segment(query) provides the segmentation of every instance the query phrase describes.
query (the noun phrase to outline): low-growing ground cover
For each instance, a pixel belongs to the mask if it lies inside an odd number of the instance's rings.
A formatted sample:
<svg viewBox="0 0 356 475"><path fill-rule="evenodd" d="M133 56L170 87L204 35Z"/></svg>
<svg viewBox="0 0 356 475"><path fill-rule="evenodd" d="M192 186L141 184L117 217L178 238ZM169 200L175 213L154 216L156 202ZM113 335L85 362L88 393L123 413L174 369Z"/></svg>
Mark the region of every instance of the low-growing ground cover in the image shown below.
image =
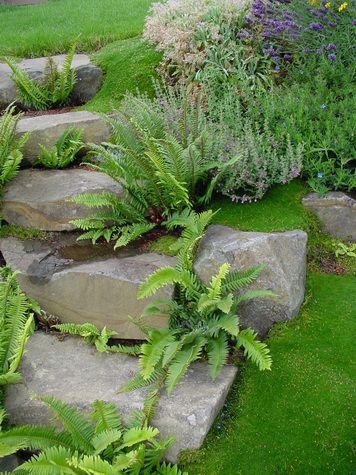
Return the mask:
<svg viewBox="0 0 356 475"><path fill-rule="evenodd" d="M92 60L103 69L105 76L104 82L100 90L96 96L82 107L83 110L87 110L103 112L108 112L118 108L122 99L127 92L137 93L137 91L151 95L154 93L153 80L156 76L155 69L160 61L161 55L155 51L152 47L143 42L140 37L135 37L110 43L92 56Z"/></svg>
<svg viewBox="0 0 356 475"><path fill-rule="evenodd" d="M216 423L202 451L184 465L191 475L254 475L291 473L300 475L309 474L351 474L355 467L352 451L353 439L353 430L350 424L350 415L353 411L355 388L353 377L355 370L355 362L352 358L355 326L356 301L349 298L356 292L356 281L353 275L338 276L313 273L309 275L307 299L300 316L292 322L278 326L273 330L268 342L274 362L273 371L267 374L258 372L251 365L247 366L236 386L226 409Z"/></svg>
<svg viewBox="0 0 356 475"><path fill-rule="evenodd" d="M70 0L51 0L47 3L23 7L11 6L1 6L1 14L0 18L1 34L0 55L12 55L22 57L40 56L66 52L76 37L80 34L78 45L78 50L86 52L96 50L113 41L137 36L142 30L144 19L152 0L131 0L127 1L107 0L78 0L74 2Z"/></svg>

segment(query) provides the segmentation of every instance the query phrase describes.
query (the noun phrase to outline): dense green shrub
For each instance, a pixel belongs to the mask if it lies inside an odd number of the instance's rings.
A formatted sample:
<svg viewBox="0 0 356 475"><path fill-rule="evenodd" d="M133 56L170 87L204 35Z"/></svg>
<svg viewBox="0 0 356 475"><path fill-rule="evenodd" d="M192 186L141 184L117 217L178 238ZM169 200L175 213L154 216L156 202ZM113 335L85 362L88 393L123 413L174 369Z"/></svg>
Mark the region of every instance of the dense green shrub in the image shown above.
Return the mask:
<svg viewBox="0 0 356 475"><path fill-rule="evenodd" d="M39 146L41 151L39 156L35 163L37 165L41 165L47 168L57 169L64 168L71 164L75 159L78 153L83 147L84 145L82 141L83 135L83 129L67 128L52 147L51 149L48 149L40 143Z"/></svg>

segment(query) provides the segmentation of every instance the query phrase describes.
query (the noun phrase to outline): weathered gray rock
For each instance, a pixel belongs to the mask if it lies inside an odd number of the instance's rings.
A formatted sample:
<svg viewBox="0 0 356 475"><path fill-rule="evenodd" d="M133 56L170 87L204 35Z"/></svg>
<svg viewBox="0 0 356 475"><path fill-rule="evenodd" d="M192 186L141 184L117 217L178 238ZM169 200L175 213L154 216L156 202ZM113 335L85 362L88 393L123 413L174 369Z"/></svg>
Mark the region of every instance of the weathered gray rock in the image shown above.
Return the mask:
<svg viewBox="0 0 356 475"><path fill-rule="evenodd" d="M66 231L75 229L74 225L70 223L71 220L86 217L92 213L90 208L67 201L73 197L84 192L97 193L105 191L111 192L121 195L123 191L115 181L103 173L81 169L69 169L65 170L21 170L16 178L7 185L4 193L2 214L5 220L11 224L48 231Z"/></svg>
<svg viewBox="0 0 356 475"><path fill-rule="evenodd" d="M137 300L138 288L145 278L160 267L174 265L174 258L151 253L138 254L135 250L130 248L115 252L110 248L106 255L98 255L74 261L83 253L80 244L76 250L74 244L68 244L65 240L58 243L35 241L21 241L14 238L0 239L0 249L7 264L15 271L20 271L19 282L24 292L29 296L37 300L44 311L59 318L63 322L85 323L90 322L101 328L105 327L118 332L117 338L132 339L142 339L143 335L136 325L128 317L139 318L146 304L154 298L172 298L173 288L162 288L153 298ZM146 319L150 326L157 327L167 326L167 316L156 315Z"/></svg>
<svg viewBox="0 0 356 475"><path fill-rule="evenodd" d="M28 132L32 133L23 150L24 158L24 164L32 164L38 158L40 151L39 143L50 149L66 129L72 127L82 129L84 133L83 138L84 142L99 144L109 140L111 135L110 127L100 115L86 111L76 111L59 114L52 114L30 117L21 118L18 124L17 131L18 137Z"/></svg>
<svg viewBox="0 0 356 475"><path fill-rule="evenodd" d="M37 395L51 395L61 399L85 411L89 411L91 403L98 399L116 404L126 421L130 412L141 408L147 389L118 395L117 390L136 374L138 366L136 358L125 355L97 353L94 347L87 345L80 339L69 337L62 342L52 335L37 333L30 338L20 369L24 380L18 384L9 386L7 391L6 408L12 424L49 424L50 414L44 405L30 397ZM177 442L168 453L168 459L175 462L179 452L184 449L195 449L200 447L217 414L222 407L230 387L236 375L236 367L226 365L215 382L211 381L207 365L203 363L195 363L170 397L163 394L159 402L153 423L160 431L161 437L174 436Z"/></svg>
<svg viewBox="0 0 356 475"><path fill-rule="evenodd" d="M306 270L306 256L307 234L302 231L295 231L280 233L241 232L224 226L210 226L199 248L195 265L198 275L206 282L217 272L221 264L227 262L231 264L231 270L245 270L260 264L266 264L267 268L261 274L257 281L248 288L274 291L276 299L257 299L241 304L239 311L241 322L244 326L252 327L263 336L270 329L274 322L288 320L297 315L304 297Z"/></svg>
<svg viewBox="0 0 356 475"><path fill-rule="evenodd" d="M91 62L89 57L84 54L77 54L73 57L72 68L75 70L77 81L71 95L70 99L73 104L78 105L86 102L93 97L99 89L102 81L102 70ZM8 65L4 63L0 63L0 108L4 108L11 103L17 100L17 93L15 85L12 80L12 72ZM46 57L26 59L19 62L19 66L29 74L32 79L41 82L44 78L47 59ZM60 71L61 67L62 68L66 55L52 56Z"/></svg>
<svg viewBox="0 0 356 475"><path fill-rule="evenodd" d="M351 241L356 241L356 200L342 192L330 192L323 196L320 196L316 193L311 193L302 199L305 207L315 212L327 232L336 237Z"/></svg>

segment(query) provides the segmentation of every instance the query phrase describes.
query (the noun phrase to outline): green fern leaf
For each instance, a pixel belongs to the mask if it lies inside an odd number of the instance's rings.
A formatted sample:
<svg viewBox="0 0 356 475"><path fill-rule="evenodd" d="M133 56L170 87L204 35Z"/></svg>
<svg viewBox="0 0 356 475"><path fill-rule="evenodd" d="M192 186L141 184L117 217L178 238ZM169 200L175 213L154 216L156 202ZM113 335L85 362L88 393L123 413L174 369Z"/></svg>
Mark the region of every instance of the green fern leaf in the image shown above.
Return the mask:
<svg viewBox="0 0 356 475"><path fill-rule="evenodd" d="M94 455L98 455L105 451L109 447L116 442L120 440L122 436L122 432L116 429L108 429L96 434L91 441L93 446L95 450Z"/></svg>
<svg viewBox="0 0 356 475"><path fill-rule="evenodd" d="M123 444L120 445L119 449L127 448L132 446L137 445L143 442L148 442L152 440L159 434L159 430L155 428L147 427L141 428L135 427L126 431L123 436Z"/></svg>
<svg viewBox="0 0 356 475"><path fill-rule="evenodd" d="M195 344L186 349L179 351L175 358L171 363L168 368L168 373L166 381L166 386L168 394L171 394L174 389L189 367L191 363L198 359L200 357L203 347L206 343L205 339L199 337L195 340Z"/></svg>
<svg viewBox="0 0 356 475"><path fill-rule="evenodd" d="M208 350L208 361L210 368L210 375L214 381L221 370L221 369L226 363L228 357L229 351L226 335L221 331L217 338L209 339Z"/></svg>
<svg viewBox="0 0 356 475"><path fill-rule="evenodd" d="M154 372L158 363L159 363L162 358L165 348L174 341L174 332L168 329L152 329L149 334L149 338L147 343L142 344L141 349L141 355L139 361L140 370L142 377L146 380L150 378Z"/></svg>
<svg viewBox="0 0 356 475"><path fill-rule="evenodd" d="M45 403L46 403L65 428L71 435L74 443L79 449L89 454L93 452L93 448L91 444L91 441L94 435L94 430L90 423L84 418L78 410L61 401L49 396L37 398Z"/></svg>
<svg viewBox="0 0 356 475"><path fill-rule="evenodd" d="M245 329L240 332L237 338L237 348L243 346L245 355L250 359L258 366L260 370L270 370L271 368L272 361L269 350L266 344L261 342L256 339L256 333L251 329Z"/></svg>
<svg viewBox="0 0 356 475"><path fill-rule="evenodd" d="M120 415L116 407L113 403L106 403L102 401L96 400L92 405L93 410L91 416L92 420L96 423L95 432L97 434L104 431L111 430L122 431L121 419Z"/></svg>

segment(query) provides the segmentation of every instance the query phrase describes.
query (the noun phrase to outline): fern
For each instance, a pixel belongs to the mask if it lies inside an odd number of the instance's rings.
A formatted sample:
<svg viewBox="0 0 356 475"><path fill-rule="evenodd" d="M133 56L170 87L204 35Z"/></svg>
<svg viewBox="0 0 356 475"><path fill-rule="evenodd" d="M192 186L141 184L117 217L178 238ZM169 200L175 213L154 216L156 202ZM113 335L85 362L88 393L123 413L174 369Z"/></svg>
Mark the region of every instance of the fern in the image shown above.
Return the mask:
<svg viewBox="0 0 356 475"><path fill-rule="evenodd" d="M83 135L83 129L67 128L59 138L50 150L49 150L40 143L39 146L41 151L39 156L35 163L37 165L41 165L47 168L56 169L65 168L74 161L78 153L83 147L82 139Z"/></svg>
<svg viewBox="0 0 356 475"><path fill-rule="evenodd" d="M110 214L105 216L95 212L89 219L72 221L76 226L85 231L80 239L91 239L95 243L101 237L116 240L116 247L123 246L136 239L157 225L168 225L167 217L175 213L184 213L185 208L189 210L202 202L208 202L222 173L222 168L226 169L234 163L226 163L221 168L212 157L218 157L219 143L218 137L209 130L200 99L194 100L184 91L175 92L169 88L160 91L160 99L151 100L144 96L126 96L116 118L107 118L113 130L112 144L90 145L91 155L95 156L95 162L90 164L93 168L109 175L123 188L124 193L113 207L109 202ZM100 200L96 205L94 196L86 196L77 199L82 204L99 210L104 206ZM162 101L172 107L173 115L169 115L164 107L159 106ZM213 169L216 176L211 180L211 173ZM172 124L171 116L178 122Z"/></svg>
<svg viewBox="0 0 356 475"><path fill-rule="evenodd" d="M251 329L247 329L240 332L237 338L237 347L243 347L245 351L245 355L250 359L258 366L260 370L270 370L271 368L272 361L269 350L266 344L256 340L256 333Z"/></svg>
<svg viewBox="0 0 356 475"><path fill-rule="evenodd" d="M173 443L171 438L158 440L159 431L152 427L148 426L146 416L143 411L135 414L131 426L123 427L118 412L114 405L98 401L93 402L90 420L85 417L77 410L65 403L50 397L45 397L40 399L47 404L67 429L63 432L58 432L55 428L43 426L25 426L12 428L7 431L0 431L0 456L14 453L20 449L28 449L40 452L16 469L19 473L39 475L81 474L106 475L112 474L119 475L138 473L153 474L166 465L160 463L167 450ZM169 466L173 471L175 466Z"/></svg>
<svg viewBox="0 0 356 475"><path fill-rule="evenodd" d="M32 305L23 292L19 288L16 278L16 274L11 272L7 267L0 270L0 385L10 384L18 382L21 376L17 372L27 341L34 328L33 316L31 312Z"/></svg>
<svg viewBox="0 0 356 475"><path fill-rule="evenodd" d="M17 125L22 115L15 113L15 107L12 104L5 109L0 118L0 194L2 186L14 178L18 172L18 170L23 159L22 150L29 137L29 133L25 134L19 139L16 134Z"/></svg>
<svg viewBox="0 0 356 475"><path fill-rule="evenodd" d="M13 73L13 80L16 86L19 100L23 105L29 109L42 110L46 110L52 107L65 105L68 101L76 81L75 73L71 66L75 51L76 41L70 48L67 54L61 71L58 70L53 58L49 58L45 68L45 73L44 82L40 83L32 79L27 72L20 68L14 59L6 57L5 61L11 69Z"/></svg>
<svg viewBox="0 0 356 475"><path fill-rule="evenodd" d="M238 349L241 345L245 350L245 354L262 370L271 369L271 359L267 346L256 339L256 335L251 329L240 331L239 320L236 310L239 303L252 298L273 296L272 292L255 290L241 293L242 288L256 279L264 266L258 266L245 272L230 272L230 264L224 263L211 279L209 284L205 285L194 272L193 263L196 250L213 215L212 211L199 214L186 208L182 213L175 213L165 223L170 230L178 226L183 228L182 235L174 245L178 253L176 267L162 268L147 277L140 287L138 295L140 299L150 296L163 286L175 284L175 301L159 300L148 305L143 313L150 315L164 312L170 316L170 329L148 329L147 341L141 345L139 365L140 373L131 381L125 385L125 390L134 390L149 385L154 387L151 394L153 399L164 383L169 394L173 391L192 363L203 355L207 356L212 379L216 378L229 357L230 343ZM233 295L237 290L240 295Z"/></svg>

